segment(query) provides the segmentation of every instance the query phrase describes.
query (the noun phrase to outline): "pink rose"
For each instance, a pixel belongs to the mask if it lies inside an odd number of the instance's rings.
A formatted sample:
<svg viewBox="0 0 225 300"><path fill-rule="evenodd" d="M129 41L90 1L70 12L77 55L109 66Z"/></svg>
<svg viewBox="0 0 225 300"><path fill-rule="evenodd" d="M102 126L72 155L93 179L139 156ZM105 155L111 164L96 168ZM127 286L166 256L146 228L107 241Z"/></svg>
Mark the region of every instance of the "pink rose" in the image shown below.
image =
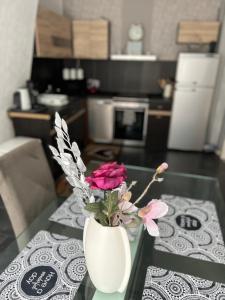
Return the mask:
<svg viewBox="0 0 225 300"><path fill-rule="evenodd" d="M127 177L127 172L126 167L122 164L117 164L117 162L109 162L111 163L106 163L102 164L99 168L92 172L92 174L88 177L86 177L86 181L90 184L91 189L111 190L118 187L120 185L124 182Z"/></svg>

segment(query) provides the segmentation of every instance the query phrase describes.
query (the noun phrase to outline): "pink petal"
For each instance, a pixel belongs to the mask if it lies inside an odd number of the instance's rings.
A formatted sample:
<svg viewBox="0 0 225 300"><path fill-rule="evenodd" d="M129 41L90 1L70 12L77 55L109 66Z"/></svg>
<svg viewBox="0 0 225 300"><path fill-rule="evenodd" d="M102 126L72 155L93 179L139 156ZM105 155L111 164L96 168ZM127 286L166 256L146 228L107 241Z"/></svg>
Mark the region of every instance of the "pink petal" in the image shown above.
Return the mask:
<svg viewBox="0 0 225 300"><path fill-rule="evenodd" d="M117 162L107 162L109 163L104 163L100 165L99 169L108 169L116 166L117 164Z"/></svg>
<svg viewBox="0 0 225 300"><path fill-rule="evenodd" d="M121 210L126 213L131 213L137 211L138 209L136 206L131 203L127 201L123 201L118 204L120 205L118 205Z"/></svg>
<svg viewBox="0 0 225 300"><path fill-rule="evenodd" d="M157 219L162 217L166 215L168 211L168 207L167 204L160 200L153 199L153 200L148 203L147 207L151 208L150 209L150 210L146 215L145 217L147 220L152 219Z"/></svg>
<svg viewBox="0 0 225 300"><path fill-rule="evenodd" d="M109 177L124 176L125 174L125 170L122 168L119 168L112 170L110 173Z"/></svg>
<svg viewBox="0 0 225 300"><path fill-rule="evenodd" d="M89 176L85 178L86 182L91 183L92 182L92 178Z"/></svg>
<svg viewBox="0 0 225 300"><path fill-rule="evenodd" d="M132 222L132 218L128 215L121 214L123 215L120 216L121 221L122 219L123 224L127 224L126 225Z"/></svg>
<svg viewBox="0 0 225 300"><path fill-rule="evenodd" d="M96 185L99 189L108 190L114 189L115 188L119 186L123 181L123 177L112 178L106 177L95 177L97 178L92 178L92 184Z"/></svg>
<svg viewBox="0 0 225 300"><path fill-rule="evenodd" d="M92 175L93 177L97 177L108 176L109 172L110 174L109 170L105 169L105 170L98 169L94 171L93 171Z"/></svg>
<svg viewBox="0 0 225 300"><path fill-rule="evenodd" d="M160 174L164 172L168 169L168 164L165 162L161 164L156 170L157 173Z"/></svg>
<svg viewBox="0 0 225 300"><path fill-rule="evenodd" d="M158 225L154 222L156 221L151 220L147 220L149 221L145 224L148 232L151 236L159 236L159 230Z"/></svg>

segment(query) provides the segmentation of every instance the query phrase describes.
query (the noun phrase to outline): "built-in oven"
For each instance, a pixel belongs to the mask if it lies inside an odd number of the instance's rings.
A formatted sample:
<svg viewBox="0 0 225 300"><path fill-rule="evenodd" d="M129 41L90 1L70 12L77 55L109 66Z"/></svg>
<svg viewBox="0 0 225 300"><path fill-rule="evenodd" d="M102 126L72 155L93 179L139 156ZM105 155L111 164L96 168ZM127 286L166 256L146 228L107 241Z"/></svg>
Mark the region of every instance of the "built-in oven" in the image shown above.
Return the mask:
<svg viewBox="0 0 225 300"><path fill-rule="evenodd" d="M114 111L113 126L113 142L117 144L129 145L138 146L144 146L146 141L147 126L148 118L148 99L139 98L121 97L114 97L113 100Z"/></svg>

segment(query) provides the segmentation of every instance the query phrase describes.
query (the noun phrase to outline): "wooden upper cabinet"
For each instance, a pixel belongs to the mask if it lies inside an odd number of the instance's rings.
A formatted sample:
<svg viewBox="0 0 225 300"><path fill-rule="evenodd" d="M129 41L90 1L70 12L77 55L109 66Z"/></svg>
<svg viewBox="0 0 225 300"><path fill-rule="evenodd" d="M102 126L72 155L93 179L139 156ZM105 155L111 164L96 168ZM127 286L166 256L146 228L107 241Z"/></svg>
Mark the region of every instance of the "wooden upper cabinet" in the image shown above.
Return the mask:
<svg viewBox="0 0 225 300"><path fill-rule="evenodd" d="M187 43L200 44L207 44L213 42L217 42L219 35L220 26L220 22L216 21L183 21L179 23L179 24L177 40L178 43L184 43L189 44Z"/></svg>
<svg viewBox="0 0 225 300"><path fill-rule="evenodd" d="M81 59L107 59L109 56L109 22L105 20L73 20L73 43L74 57Z"/></svg>
<svg viewBox="0 0 225 300"><path fill-rule="evenodd" d="M62 58L73 57L72 44L72 23L70 20L47 9L40 6L37 17L36 32L36 53L38 57Z"/></svg>

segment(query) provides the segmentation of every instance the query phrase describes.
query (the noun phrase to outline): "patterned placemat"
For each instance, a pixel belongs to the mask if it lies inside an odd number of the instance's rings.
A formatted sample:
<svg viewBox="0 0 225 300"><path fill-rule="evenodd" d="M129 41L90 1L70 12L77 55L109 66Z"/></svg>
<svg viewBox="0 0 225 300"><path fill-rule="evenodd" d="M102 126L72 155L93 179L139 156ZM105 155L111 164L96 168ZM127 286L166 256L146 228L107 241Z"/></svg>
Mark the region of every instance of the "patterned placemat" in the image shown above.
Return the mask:
<svg viewBox="0 0 225 300"><path fill-rule="evenodd" d="M53 300L57 300L61 299L66 300L73 299L86 272L86 267L83 252L82 242L78 240L69 238L56 234L52 234L46 231L39 231L15 259L0 276L0 300L38 300L40 299L45 300L49 299Z"/></svg>
<svg viewBox="0 0 225 300"><path fill-rule="evenodd" d="M193 300L224 299L225 295L225 285L221 283L214 282L203 279L189 275L175 272L151 266L147 270L144 289L143 291L142 300Z"/></svg>
<svg viewBox="0 0 225 300"><path fill-rule="evenodd" d="M68 226L79 229L83 229L84 227L86 217L83 214L78 202L77 195L76 197L73 193L71 196L67 198L59 208L50 216L49 220L52 221ZM94 193L96 201L98 198L102 198L103 196L102 192L96 190L92 193Z"/></svg>
<svg viewBox="0 0 225 300"><path fill-rule="evenodd" d="M155 239L154 248L161 251L170 252L176 254L209 261L221 263L225 264L225 248L221 230L215 206L213 202L193 199L169 195L162 195L161 199L169 205L169 211L167 215L158 221L158 223L160 230L160 236Z"/></svg>

